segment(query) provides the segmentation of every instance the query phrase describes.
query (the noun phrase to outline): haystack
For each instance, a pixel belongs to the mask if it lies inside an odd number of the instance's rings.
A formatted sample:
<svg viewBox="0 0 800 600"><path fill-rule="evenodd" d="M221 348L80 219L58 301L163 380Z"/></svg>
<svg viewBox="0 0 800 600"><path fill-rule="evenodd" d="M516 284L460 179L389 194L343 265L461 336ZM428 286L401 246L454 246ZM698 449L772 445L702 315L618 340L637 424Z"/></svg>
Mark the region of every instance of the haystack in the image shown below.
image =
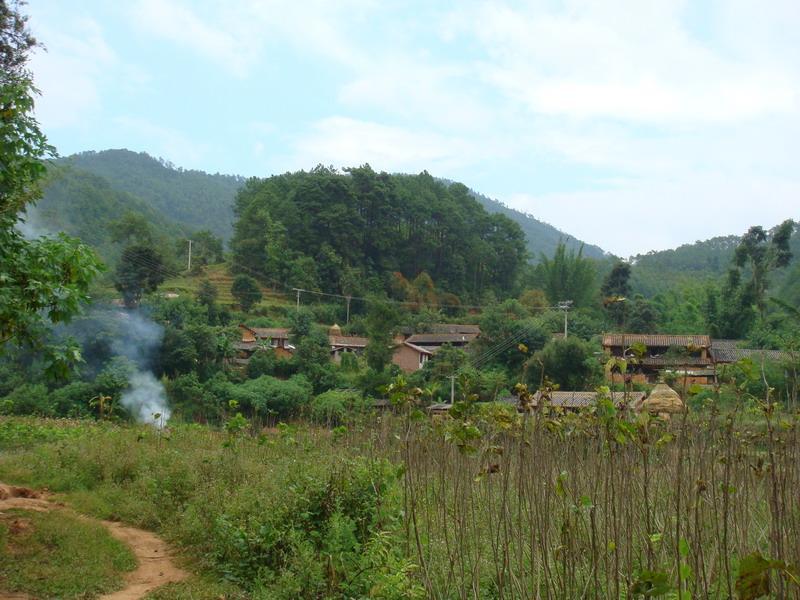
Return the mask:
<svg viewBox="0 0 800 600"><path fill-rule="evenodd" d="M652 414L665 415L681 413L685 411L685 406L677 392L663 382L656 385L647 398L639 402L636 408L640 411L646 410Z"/></svg>

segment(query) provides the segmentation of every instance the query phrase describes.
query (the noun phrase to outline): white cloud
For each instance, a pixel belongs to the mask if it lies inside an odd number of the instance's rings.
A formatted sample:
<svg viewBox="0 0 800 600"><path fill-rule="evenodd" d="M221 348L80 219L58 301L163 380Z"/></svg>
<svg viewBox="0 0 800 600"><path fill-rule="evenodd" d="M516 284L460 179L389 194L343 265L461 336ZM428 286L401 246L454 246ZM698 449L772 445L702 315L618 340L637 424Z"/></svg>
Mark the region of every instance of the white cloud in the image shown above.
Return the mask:
<svg viewBox="0 0 800 600"><path fill-rule="evenodd" d="M236 76L244 76L254 58L254 50L246 38L238 37L214 24L207 23L191 9L179 3L161 0L140 0L132 9L132 13L138 25L153 34L185 47L227 68Z"/></svg>
<svg viewBox="0 0 800 600"><path fill-rule="evenodd" d="M482 150L466 139L446 136L422 130L409 129L340 116L336 116L321 120L313 125L312 129L294 142L295 153L292 168L307 168L316 164L343 166L353 166L369 162L375 168L381 170L415 172L426 170L441 174L466 166L476 161Z"/></svg>
<svg viewBox="0 0 800 600"><path fill-rule="evenodd" d="M120 128L124 139L134 139L138 141L140 146L145 148L148 153L165 159L184 167L197 168L210 154L211 146L206 143L199 142L178 130L158 125L143 117L131 116L122 116L114 119L115 125Z"/></svg>
<svg viewBox="0 0 800 600"><path fill-rule="evenodd" d="M620 2L567 2L561 11L515 10L493 3L454 13L445 28L450 36L460 31L481 41L487 55L480 63L480 77L532 112L583 119L604 118L659 124L686 121L729 121L797 110L800 97L800 82L796 72L775 61L764 62L760 56L733 57L689 36L683 21L684 2Z"/></svg>
<svg viewBox="0 0 800 600"><path fill-rule="evenodd" d="M528 212L579 238L622 256L670 248L715 236L744 233L750 225L759 224L771 227L788 218L800 219L800 182L787 179L733 175L729 173L705 173L670 179L651 179L620 182L617 186L586 191L545 194L536 196L525 193L513 194L503 200L510 206Z"/></svg>
<svg viewBox="0 0 800 600"><path fill-rule="evenodd" d="M364 59L345 32L347 23L358 19L362 9L373 4L365 0L331 3L320 0L302 3L286 0L245 0L235 3L212 0L204 2L187 2L183 0L139 0L130 10L138 27L152 35L189 50L240 78L250 77L260 63L276 62L289 45L296 51L314 53L328 60L351 66L360 65Z"/></svg>
<svg viewBox="0 0 800 600"><path fill-rule="evenodd" d="M62 128L82 124L101 104L100 82L108 72L120 67L118 57L106 42L102 29L96 21L86 18L72 19L64 30L55 31L44 20L39 21L34 13L32 20L32 28L35 35L46 41L47 51L39 50L34 54L31 63L37 85L43 94L37 101L36 112L38 119L49 128Z"/></svg>

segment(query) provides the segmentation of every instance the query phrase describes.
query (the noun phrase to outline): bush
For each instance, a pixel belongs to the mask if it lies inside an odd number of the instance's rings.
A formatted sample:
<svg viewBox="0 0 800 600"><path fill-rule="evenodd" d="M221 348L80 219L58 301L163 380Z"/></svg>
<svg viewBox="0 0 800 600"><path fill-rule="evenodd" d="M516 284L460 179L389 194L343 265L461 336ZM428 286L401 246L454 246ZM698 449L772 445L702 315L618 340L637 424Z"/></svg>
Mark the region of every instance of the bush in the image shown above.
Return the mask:
<svg viewBox="0 0 800 600"><path fill-rule="evenodd" d="M87 382L74 382L55 390L51 394L51 403L54 411L58 416L75 417L87 416L90 412L89 403L91 399L97 395L94 385Z"/></svg>
<svg viewBox="0 0 800 600"><path fill-rule="evenodd" d="M255 379L265 375L277 375L276 371L278 359L273 349L269 348L256 351L250 359L246 369L247 377L251 379Z"/></svg>
<svg viewBox="0 0 800 600"><path fill-rule="evenodd" d="M284 418L297 415L310 400L312 395L312 386L306 377L299 375L294 376L287 380L282 380L267 375L236 385L230 385L227 391L230 395L229 400L236 400L240 406L262 415L274 415L280 418Z"/></svg>
<svg viewBox="0 0 800 600"><path fill-rule="evenodd" d="M310 409L312 418L317 422L324 423L329 427L351 422L360 415L364 414L369 409L369 401L365 400L357 390L330 390L316 396L311 403Z"/></svg>
<svg viewBox="0 0 800 600"><path fill-rule="evenodd" d="M0 400L0 414L34 415L45 416L55 416L55 411L51 401L48 389L44 384L35 384L27 383L18 387L9 394Z"/></svg>

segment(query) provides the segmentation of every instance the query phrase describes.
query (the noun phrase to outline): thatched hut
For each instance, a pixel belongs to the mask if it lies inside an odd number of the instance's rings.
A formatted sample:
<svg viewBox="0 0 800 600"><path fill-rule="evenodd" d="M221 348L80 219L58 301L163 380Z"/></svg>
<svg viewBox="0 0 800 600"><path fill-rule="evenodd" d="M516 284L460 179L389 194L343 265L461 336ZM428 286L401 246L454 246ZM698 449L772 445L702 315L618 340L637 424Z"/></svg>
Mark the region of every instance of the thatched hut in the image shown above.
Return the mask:
<svg viewBox="0 0 800 600"><path fill-rule="evenodd" d="M676 414L685 412L686 408L678 393L664 383L659 383L654 388L648 397L640 401L635 405L635 409L640 412L645 410L653 414L657 414L668 418L670 414Z"/></svg>

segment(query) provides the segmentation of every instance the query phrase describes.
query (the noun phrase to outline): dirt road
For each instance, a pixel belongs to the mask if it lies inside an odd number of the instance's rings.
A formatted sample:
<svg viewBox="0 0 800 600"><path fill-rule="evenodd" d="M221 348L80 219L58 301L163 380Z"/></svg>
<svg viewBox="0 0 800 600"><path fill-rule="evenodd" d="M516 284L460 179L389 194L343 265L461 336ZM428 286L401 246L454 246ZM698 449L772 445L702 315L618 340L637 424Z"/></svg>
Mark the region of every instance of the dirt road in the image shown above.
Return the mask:
<svg viewBox="0 0 800 600"><path fill-rule="evenodd" d="M97 521L106 527L111 535L129 546L137 560L138 567L125 577L126 584L123 589L113 593L100 596L103 600L134 600L142 598L151 591L165 584L183 580L189 574L174 565L169 556L169 549L165 542L152 533L110 521ZM26 488L6 485L0 482L0 511L13 508L39 511L60 510L65 511L70 510L62 504L49 500L45 494ZM5 594L0 591L0 600L28 600L28 596L17 594ZM82 519L93 520L88 517L80 515Z"/></svg>

